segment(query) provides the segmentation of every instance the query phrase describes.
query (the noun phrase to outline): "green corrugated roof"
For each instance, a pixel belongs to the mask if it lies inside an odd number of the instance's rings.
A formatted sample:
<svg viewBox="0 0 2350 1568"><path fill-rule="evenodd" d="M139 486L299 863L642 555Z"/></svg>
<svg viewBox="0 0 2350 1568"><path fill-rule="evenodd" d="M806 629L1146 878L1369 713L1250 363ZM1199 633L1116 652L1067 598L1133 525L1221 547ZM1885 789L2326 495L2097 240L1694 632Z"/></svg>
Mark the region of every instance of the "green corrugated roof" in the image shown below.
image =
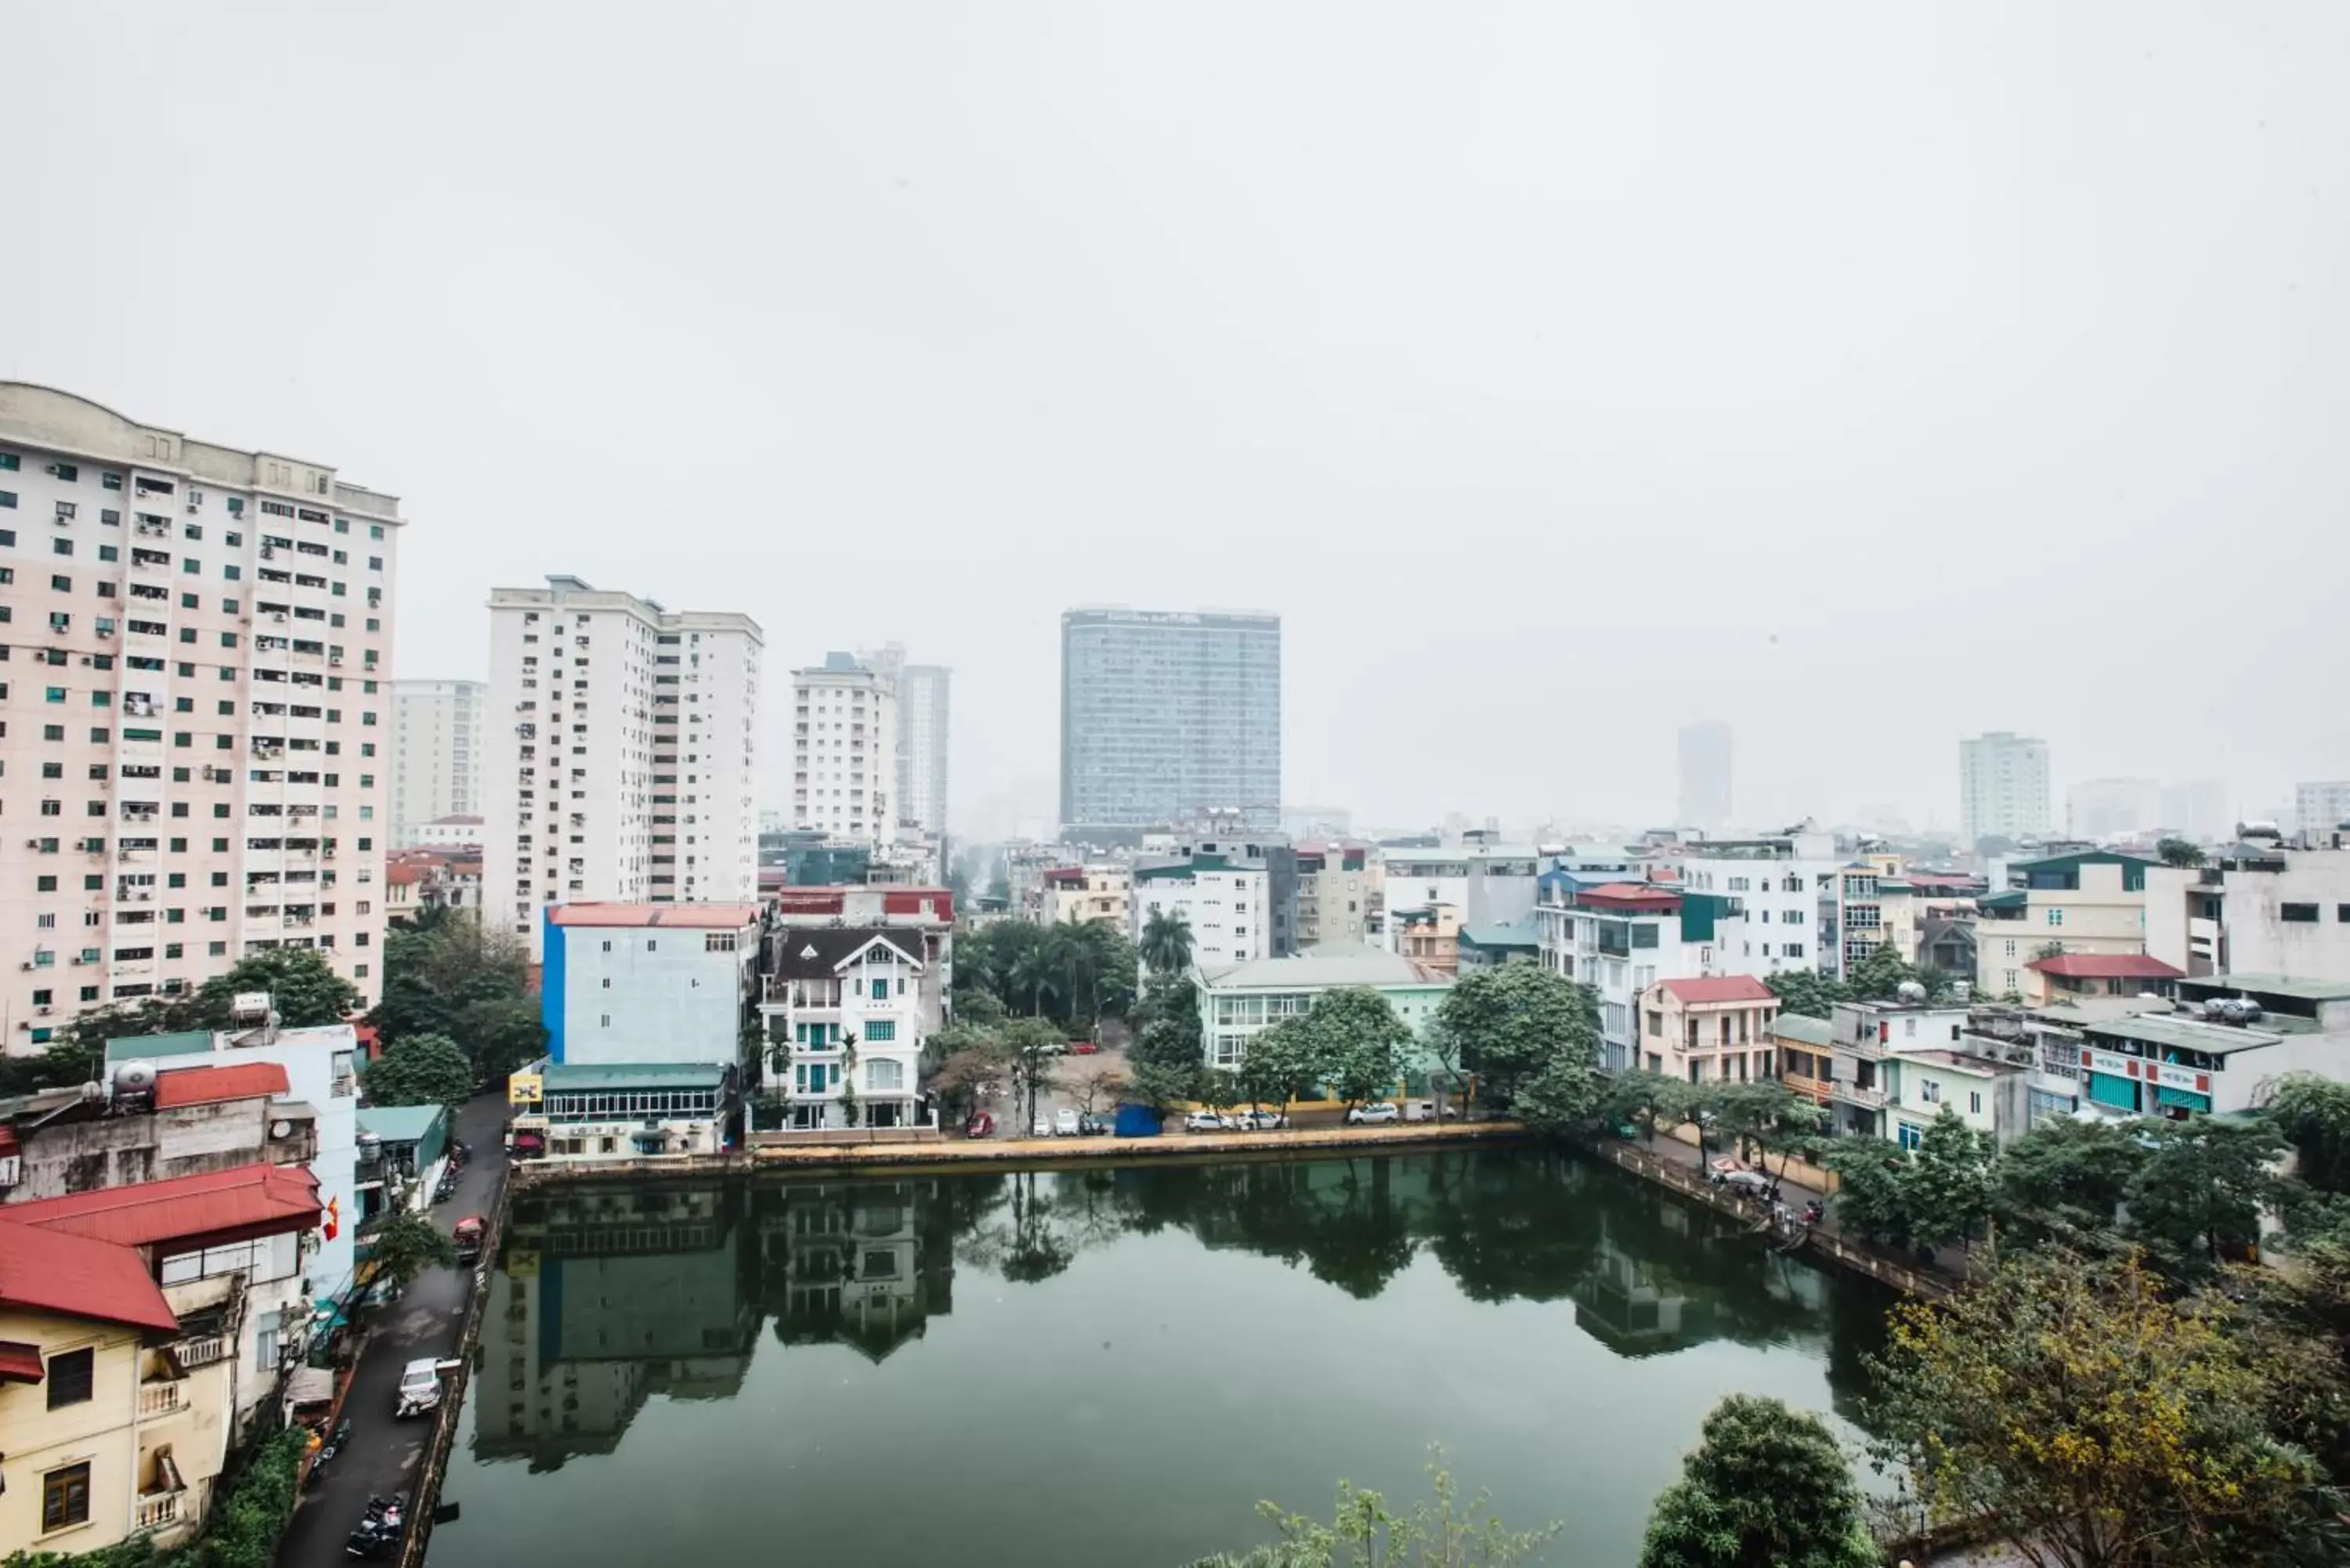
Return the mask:
<svg viewBox="0 0 2350 1568"><path fill-rule="evenodd" d="M1977 899L1979 908L2002 909L2026 907L2028 903L2027 890L2016 889L1981 896Z"/></svg>
<svg viewBox="0 0 2350 1568"><path fill-rule="evenodd" d="M359 1106L355 1113L355 1123L358 1133L374 1135L386 1142L405 1143L422 1141L435 1124L445 1116L445 1108L438 1106Z"/></svg>
<svg viewBox="0 0 2350 1568"><path fill-rule="evenodd" d="M1187 877L1197 871L1224 871L1237 869L1221 854L1197 856L1189 860L1137 868L1132 874L1135 880L1149 880L1159 878Z"/></svg>
<svg viewBox="0 0 2350 1568"><path fill-rule="evenodd" d="M2350 1000L2350 982L2255 973L2223 973L2183 979L2180 984L2198 988L2260 993L2316 1002Z"/></svg>
<svg viewBox="0 0 2350 1568"><path fill-rule="evenodd" d="M1833 1044L1833 1031L1829 1021L1805 1015L1783 1012L1773 1020L1773 1032L1777 1037L1813 1048L1825 1049Z"/></svg>
<svg viewBox="0 0 2350 1568"><path fill-rule="evenodd" d="M213 1035L208 1031L190 1031L152 1035L118 1037L108 1042L105 1058L109 1063L211 1052Z"/></svg>
<svg viewBox="0 0 2350 1568"><path fill-rule="evenodd" d="M643 1089L666 1089L722 1086L728 1069L721 1064L654 1063L606 1065L561 1064L550 1067L544 1075L545 1092L605 1092Z"/></svg>
<svg viewBox="0 0 2350 1568"><path fill-rule="evenodd" d="M1510 922L1490 922L1462 926L1458 933L1460 940L1477 947L1496 949L1513 948L1534 949L1538 947L1538 936L1531 924Z"/></svg>

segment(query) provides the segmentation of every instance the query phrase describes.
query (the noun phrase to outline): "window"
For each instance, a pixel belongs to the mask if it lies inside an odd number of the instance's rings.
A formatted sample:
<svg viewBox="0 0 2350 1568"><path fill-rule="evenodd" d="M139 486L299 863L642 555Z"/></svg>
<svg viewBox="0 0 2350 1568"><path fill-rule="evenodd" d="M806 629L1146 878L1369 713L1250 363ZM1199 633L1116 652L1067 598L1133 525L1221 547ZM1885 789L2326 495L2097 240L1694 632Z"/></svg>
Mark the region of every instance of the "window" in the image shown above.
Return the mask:
<svg viewBox="0 0 2350 1568"><path fill-rule="evenodd" d="M51 1356L47 1363L47 1406L53 1410L88 1401L93 1397L95 1348L84 1348Z"/></svg>
<svg viewBox="0 0 2350 1568"><path fill-rule="evenodd" d="M1979 1092L1969 1092L1970 1113L1980 1115L1982 1110L1982 1097Z"/></svg>
<svg viewBox="0 0 2350 1568"><path fill-rule="evenodd" d="M891 1044L895 1042L895 1022L888 1020L868 1021L866 1031L866 1038L868 1044Z"/></svg>
<svg viewBox="0 0 2350 1568"><path fill-rule="evenodd" d="M2314 903L2301 903L2286 902L2280 905L2280 916L2283 921L2296 923L2316 923L2319 919L2319 906Z"/></svg>
<svg viewBox="0 0 2350 1568"><path fill-rule="evenodd" d="M1920 1082L1920 1097L1923 1102L1929 1105L1936 1105L1941 1103L1941 1085L1936 1080L1925 1079Z"/></svg>
<svg viewBox="0 0 2350 1568"><path fill-rule="evenodd" d="M903 1064L891 1059L879 1059L867 1064L868 1088L877 1092L899 1092L904 1088Z"/></svg>
<svg viewBox="0 0 2350 1568"><path fill-rule="evenodd" d="M88 1522L90 1516L90 1465L85 1462L46 1472L43 1476L42 1530L45 1534ZM87 1356L91 1353L85 1351L75 1354Z"/></svg>
<svg viewBox="0 0 2350 1568"><path fill-rule="evenodd" d="M2047 917L2047 925L2054 927L2061 927L2064 923L2064 911L2060 908L2051 908L2046 911Z"/></svg>

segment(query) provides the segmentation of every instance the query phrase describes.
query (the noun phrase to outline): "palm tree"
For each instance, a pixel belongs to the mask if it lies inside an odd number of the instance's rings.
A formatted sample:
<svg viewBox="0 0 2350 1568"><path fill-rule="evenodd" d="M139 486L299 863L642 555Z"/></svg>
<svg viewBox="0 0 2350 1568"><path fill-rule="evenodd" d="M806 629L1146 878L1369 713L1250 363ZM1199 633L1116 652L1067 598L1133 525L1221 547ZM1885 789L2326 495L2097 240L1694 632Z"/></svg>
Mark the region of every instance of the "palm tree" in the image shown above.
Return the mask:
<svg viewBox="0 0 2350 1568"><path fill-rule="evenodd" d="M1155 975L1177 975L1190 966L1193 937L1186 916L1180 911L1153 910L1147 919L1139 946L1144 962Z"/></svg>
<svg viewBox="0 0 2350 1568"><path fill-rule="evenodd" d="M1055 992L1053 959L1042 943L1028 947L1015 960L1006 979L1014 995L1024 993L1030 998L1032 1016L1043 1016L1045 997Z"/></svg>

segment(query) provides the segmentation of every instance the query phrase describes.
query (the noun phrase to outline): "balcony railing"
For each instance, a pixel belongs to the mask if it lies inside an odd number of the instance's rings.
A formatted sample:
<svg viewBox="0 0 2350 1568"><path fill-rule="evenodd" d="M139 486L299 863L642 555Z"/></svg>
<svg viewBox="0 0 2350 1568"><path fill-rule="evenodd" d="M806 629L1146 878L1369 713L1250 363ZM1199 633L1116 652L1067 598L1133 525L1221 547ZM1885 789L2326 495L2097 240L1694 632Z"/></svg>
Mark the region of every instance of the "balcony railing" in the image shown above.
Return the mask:
<svg viewBox="0 0 2350 1568"><path fill-rule="evenodd" d="M137 1414L141 1421L169 1416L188 1407L183 1392L187 1385L183 1379L143 1384L139 1392Z"/></svg>
<svg viewBox="0 0 2350 1568"><path fill-rule="evenodd" d="M1887 1103L1886 1092L1881 1088L1866 1087L1836 1080L1831 1086L1835 1099L1870 1108L1883 1108Z"/></svg>
<svg viewBox="0 0 2350 1568"><path fill-rule="evenodd" d="M173 1489L165 1491L142 1493L138 1498L135 1517L135 1529L141 1532L156 1531L176 1525L181 1520L181 1505L184 1489Z"/></svg>

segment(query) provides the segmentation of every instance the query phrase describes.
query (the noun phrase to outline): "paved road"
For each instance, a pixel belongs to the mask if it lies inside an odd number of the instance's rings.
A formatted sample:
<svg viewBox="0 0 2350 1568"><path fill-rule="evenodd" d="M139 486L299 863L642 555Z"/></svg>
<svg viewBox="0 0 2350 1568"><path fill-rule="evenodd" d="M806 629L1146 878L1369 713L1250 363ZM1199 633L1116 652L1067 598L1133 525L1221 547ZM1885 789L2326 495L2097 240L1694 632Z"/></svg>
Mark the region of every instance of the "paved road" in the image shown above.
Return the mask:
<svg viewBox="0 0 2350 1568"><path fill-rule="evenodd" d="M343 1407L354 1428L350 1444L332 1463L326 1477L302 1496L278 1551L277 1568L328 1568L347 1563L344 1540L361 1517L368 1496L411 1490L432 1431L432 1418L393 1419L399 1377L410 1359L452 1355L473 1279L468 1270L442 1269L420 1276L397 1301L380 1311ZM452 1202L433 1208L433 1218L445 1231L468 1214L489 1214L505 1168L501 1137L507 1107L502 1096L474 1098L460 1114L457 1135L474 1151Z"/></svg>

